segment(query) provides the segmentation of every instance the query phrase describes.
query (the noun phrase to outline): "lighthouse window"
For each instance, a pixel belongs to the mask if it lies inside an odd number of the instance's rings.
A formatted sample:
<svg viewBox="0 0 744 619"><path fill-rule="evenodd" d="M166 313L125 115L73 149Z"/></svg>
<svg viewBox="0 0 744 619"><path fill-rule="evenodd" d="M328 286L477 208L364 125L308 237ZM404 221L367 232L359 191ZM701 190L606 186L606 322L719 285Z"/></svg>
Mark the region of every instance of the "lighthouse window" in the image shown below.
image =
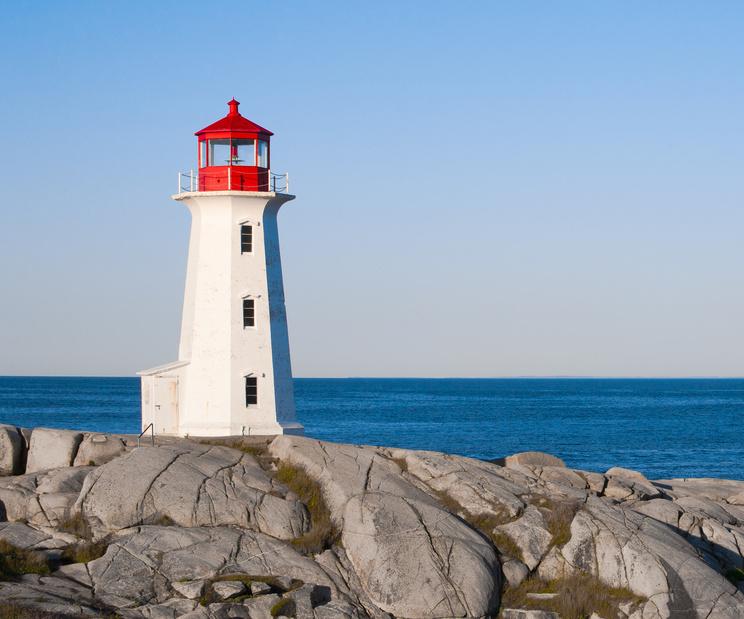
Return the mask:
<svg viewBox="0 0 744 619"><path fill-rule="evenodd" d="M255 140L237 139L232 141L234 157L233 160L233 165L246 166L255 166Z"/></svg>
<svg viewBox="0 0 744 619"><path fill-rule="evenodd" d="M209 140L209 164L213 166L222 166L229 165L230 157L230 139L215 139L213 140Z"/></svg>
<svg viewBox="0 0 744 619"><path fill-rule="evenodd" d="M200 167L204 167L208 165L207 160L207 142L203 140L200 144L200 159L199 163Z"/></svg>
<svg viewBox="0 0 744 619"><path fill-rule="evenodd" d="M255 304L254 299L250 298L243 298L243 321L244 327L255 327Z"/></svg>
<svg viewBox="0 0 744 619"><path fill-rule="evenodd" d="M259 139L258 144L258 167L268 168L268 142Z"/></svg>
<svg viewBox="0 0 744 619"><path fill-rule="evenodd" d="M252 225L241 225L241 253L252 253Z"/></svg>
<svg viewBox="0 0 744 619"><path fill-rule="evenodd" d="M257 377L253 376L245 376L245 390L246 406L253 405L257 404Z"/></svg>

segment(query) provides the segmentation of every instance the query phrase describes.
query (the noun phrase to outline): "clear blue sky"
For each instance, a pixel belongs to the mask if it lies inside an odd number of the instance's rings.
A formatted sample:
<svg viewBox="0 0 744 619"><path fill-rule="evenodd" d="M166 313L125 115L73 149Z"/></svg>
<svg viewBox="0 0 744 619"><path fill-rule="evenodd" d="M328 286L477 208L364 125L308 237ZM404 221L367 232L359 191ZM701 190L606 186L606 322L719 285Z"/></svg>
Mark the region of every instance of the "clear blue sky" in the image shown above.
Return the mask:
<svg viewBox="0 0 744 619"><path fill-rule="evenodd" d="M744 5L739 2L183 2L62 2L6 3L0 45L2 148L0 152L0 374L124 374L176 359L189 221L186 208L170 200L178 170L193 167L196 130L225 115L225 102L235 95L245 116L274 131L272 167L290 172L296 200L284 209L280 221L293 365L298 376L503 376L536 375L667 376L744 375Z"/></svg>

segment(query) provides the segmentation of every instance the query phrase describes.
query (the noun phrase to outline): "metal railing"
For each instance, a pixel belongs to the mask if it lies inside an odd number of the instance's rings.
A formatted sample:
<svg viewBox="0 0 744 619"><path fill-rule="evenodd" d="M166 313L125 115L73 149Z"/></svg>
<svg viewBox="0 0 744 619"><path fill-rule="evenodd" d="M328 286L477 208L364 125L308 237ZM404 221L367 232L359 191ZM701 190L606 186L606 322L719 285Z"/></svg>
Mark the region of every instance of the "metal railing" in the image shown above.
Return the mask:
<svg viewBox="0 0 744 619"><path fill-rule="evenodd" d="M150 423L139 435L137 439L137 447L140 447L142 438L147 432L149 429L151 432L151 442L152 446L155 446L154 423Z"/></svg>
<svg viewBox="0 0 744 619"><path fill-rule="evenodd" d="M270 170L260 171L253 171L233 170L233 166L226 166L226 172L201 172L192 170L178 173L178 194L190 192L225 190L243 190L256 191L255 186L260 187L259 191L268 191L278 193L289 193L289 173L275 173Z"/></svg>

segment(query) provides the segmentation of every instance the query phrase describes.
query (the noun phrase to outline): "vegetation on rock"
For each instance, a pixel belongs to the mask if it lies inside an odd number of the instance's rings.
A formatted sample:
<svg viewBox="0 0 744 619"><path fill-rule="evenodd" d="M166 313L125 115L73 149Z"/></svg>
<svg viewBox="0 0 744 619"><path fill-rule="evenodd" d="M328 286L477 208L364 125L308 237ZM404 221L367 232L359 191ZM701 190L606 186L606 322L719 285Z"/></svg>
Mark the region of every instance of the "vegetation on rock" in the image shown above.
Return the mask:
<svg viewBox="0 0 744 619"><path fill-rule="evenodd" d="M33 550L19 548L5 541L0 539L0 580L13 580L25 574L41 574L45 575L50 573L51 569L48 561L44 554Z"/></svg>
<svg viewBox="0 0 744 619"><path fill-rule="evenodd" d="M304 468L281 462L275 474L275 478L298 496L300 501L306 505L311 518L311 529L303 535L292 540L293 546L304 553L310 555L319 553L333 546L339 540L339 533L332 522L330 512L324 500L320 486L314 479L310 477Z"/></svg>
<svg viewBox="0 0 744 619"><path fill-rule="evenodd" d="M514 608L557 612L562 619L587 619L594 613L606 619L619 619L625 615L620 612L619 606L629 604L634 607L640 605L644 600L627 589L609 587L593 576L585 573L579 573L557 580L547 582L533 576L523 581L518 587L508 589L503 593L501 609ZM541 593L556 594L553 598L547 599L531 597L531 595Z"/></svg>

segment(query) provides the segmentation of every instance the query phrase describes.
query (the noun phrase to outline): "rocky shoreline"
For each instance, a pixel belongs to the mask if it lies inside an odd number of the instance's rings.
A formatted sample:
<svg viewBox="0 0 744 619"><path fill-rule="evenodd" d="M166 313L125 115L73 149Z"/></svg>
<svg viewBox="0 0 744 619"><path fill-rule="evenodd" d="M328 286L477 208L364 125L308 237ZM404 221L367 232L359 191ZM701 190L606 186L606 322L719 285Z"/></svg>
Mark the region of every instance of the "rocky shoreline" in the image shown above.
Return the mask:
<svg viewBox="0 0 744 619"><path fill-rule="evenodd" d="M617 467L601 473L568 469L559 458L533 451L490 462L433 452L328 443L294 436L259 439L162 440L138 448L132 438L0 425L0 617L92 616L134 618L376 618L503 617L507 619L601 618L744 618L744 482L712 479L649 480L637 472Z"/></svg>

